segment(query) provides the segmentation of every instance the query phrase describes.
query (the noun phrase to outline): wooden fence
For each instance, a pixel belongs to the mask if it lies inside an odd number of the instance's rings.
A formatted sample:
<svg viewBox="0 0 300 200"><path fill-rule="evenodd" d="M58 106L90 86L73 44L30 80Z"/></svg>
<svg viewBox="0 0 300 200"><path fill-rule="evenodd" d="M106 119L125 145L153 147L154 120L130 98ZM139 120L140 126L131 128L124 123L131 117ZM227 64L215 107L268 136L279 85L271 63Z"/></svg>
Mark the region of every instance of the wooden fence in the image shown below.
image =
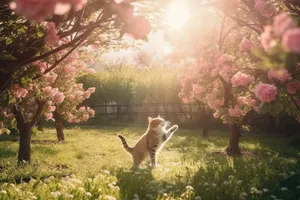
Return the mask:
<svg viewBox="0 0 300 200"><path fill-rule="evenodd" d="M178 118L178 117L186 119L194 119L201 114L204 110L204 106L201 104L193 104L171 103L137 103L133 104L123 105L118 104L96 105L92 107L96 112L96 117L101 117L108 116L115 117L115 119L120 120L124 118L135 119L133 118L144 116L155 116L160 115L164 117L172 118L174 117Z"/></svg>

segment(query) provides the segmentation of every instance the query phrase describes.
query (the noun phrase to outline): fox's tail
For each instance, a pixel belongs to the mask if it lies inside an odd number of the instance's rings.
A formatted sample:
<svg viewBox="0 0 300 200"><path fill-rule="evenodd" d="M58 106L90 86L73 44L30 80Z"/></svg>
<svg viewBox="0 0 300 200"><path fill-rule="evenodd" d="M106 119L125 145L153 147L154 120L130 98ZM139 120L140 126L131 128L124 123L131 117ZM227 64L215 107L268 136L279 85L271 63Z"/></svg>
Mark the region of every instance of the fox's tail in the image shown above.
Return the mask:
<svg viewBox="0 0 300 200"><path fill-rule="evenodd" d="M132 153L132 149L134 148L128 146L127 142L126 141L126 140L123 135L119 134L117 135L121 140L124 148L127 152Z"/></svg>

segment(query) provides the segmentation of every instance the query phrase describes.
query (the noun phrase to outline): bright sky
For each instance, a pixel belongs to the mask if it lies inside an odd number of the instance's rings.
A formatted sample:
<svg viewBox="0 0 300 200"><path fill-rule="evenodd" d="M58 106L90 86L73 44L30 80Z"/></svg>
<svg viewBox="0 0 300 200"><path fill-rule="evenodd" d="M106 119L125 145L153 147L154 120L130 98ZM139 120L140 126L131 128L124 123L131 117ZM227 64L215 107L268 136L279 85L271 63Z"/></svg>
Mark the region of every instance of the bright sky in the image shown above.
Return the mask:
<svg viewBox="0 0 300 200"><path fill-rule="evenodd" d="M130 49L122 49L118 51L105 53L102 55L104 59L110 60L120 60L127 61L129 63L134 63L134 59L138 52L138 51L142 51L156 54L158 56L164 56L170 54L172 51L172 47L169 43L164 40L164 30L155 32L151 32L148 36L148 41L142 46L140 50L135 50L134 48ZM186 6L184 0L174 0L167 10L166 17L163 23L167 25L170 29L176 32L188 21L190 17L188 8ZM122 40L128 42L128 44L132 44L133 40L131 37L124 35Z"/></svg>

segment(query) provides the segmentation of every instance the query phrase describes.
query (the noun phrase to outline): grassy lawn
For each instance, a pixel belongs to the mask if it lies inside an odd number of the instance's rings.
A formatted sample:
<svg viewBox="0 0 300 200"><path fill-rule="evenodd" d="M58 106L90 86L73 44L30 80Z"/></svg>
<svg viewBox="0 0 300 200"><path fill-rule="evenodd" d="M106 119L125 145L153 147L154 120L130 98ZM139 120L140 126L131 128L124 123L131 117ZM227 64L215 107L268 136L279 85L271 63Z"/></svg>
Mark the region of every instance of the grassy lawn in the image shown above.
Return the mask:
<svg viewBox="0 0 300 200"><path fill-rule="evenodd" d="M227 145L229 133L214 131L208 139L201 139L196 131L188 130L179 130L164 148L158 158L159 167L153 169L149 168L146 161L139 170L131 171L132 161L130 155L125 152L116 134L121 133L126 137L128 144L133 145L146 128L94 127L69 129L65 130L66 143L56 143L55 133L54 129L47 129L43 132L33 136L32 147L32 164L26 168L16 169L18 142L3 140L6 138L0 137L0 199L125 199L205 199L209 200L218 199L230 200L247 199L300 199L300 138L281 138L273 136L258 136L244 135L241 139L241 148L249 153L241 157L228 157L214 152L223 148Z"/></svg>

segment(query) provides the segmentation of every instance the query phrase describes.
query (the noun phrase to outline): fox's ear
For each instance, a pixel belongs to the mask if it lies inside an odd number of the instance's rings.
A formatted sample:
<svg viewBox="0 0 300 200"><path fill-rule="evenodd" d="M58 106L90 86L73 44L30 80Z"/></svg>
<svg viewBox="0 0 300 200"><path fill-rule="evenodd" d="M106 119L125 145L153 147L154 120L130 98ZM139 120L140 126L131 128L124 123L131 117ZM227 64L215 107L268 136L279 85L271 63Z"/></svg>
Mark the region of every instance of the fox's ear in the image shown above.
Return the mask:
<svg viewBox="0 0 300 200"><path fill-rule="evenodd" d="M149 124L150 123L154 120L153 119L152 117L148 117Z"/></svg>
<svg viewBox="0 0 300 200"><path fill-rule="evenodd" d="M158 117L159 118L161 118L159 114Z"/></svg>

